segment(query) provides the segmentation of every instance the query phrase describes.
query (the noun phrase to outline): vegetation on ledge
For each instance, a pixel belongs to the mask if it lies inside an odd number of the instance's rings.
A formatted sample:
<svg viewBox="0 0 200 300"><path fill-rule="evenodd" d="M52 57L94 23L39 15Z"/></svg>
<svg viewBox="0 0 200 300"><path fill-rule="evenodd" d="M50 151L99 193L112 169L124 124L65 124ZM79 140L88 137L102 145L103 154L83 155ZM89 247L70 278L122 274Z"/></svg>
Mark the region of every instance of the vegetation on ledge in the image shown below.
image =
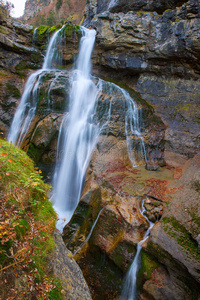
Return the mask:
<svg viewBox="0 0 200 300"><path fill-rule="evenodd" d="M50 187L42 181L39 170L35 169L32 161L24 152L4 140L0 140L0 199L1 203L0 210L0 269L1 273L0 293L0 297L12 299L16 297L32 299L32 297L39 299L61 299L61 287L59 281L51 277L50 271L47 273L47 264L48 256L54 248L54 243L53 232L55 227L56 215L47 196Z"/></svg>
<svg viewBox="0 0 200 300"><path fill-rule="evenodd" d="M35 41L36 45L42 48L46 48L47 42L49 41L50 35L51 37L53 33L60 29L63 25L62 24L58 24L54 26L48 26L42 25L36 28ZM79 39L82 34L81 32L81 28L79 25L75 25L70 22L66 22L61 32L63 39L68 38L70 38L76 35L76 33Z"/></svg>

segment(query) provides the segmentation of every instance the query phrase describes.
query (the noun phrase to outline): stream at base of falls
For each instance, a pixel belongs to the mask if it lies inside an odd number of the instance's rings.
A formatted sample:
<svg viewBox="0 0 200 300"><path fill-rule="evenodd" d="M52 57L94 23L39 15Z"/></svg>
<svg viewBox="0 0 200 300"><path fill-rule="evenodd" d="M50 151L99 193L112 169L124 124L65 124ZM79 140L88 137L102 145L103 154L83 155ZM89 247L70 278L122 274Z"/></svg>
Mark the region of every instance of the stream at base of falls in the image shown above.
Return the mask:
<svg viewBox="0 0 200 300"><path fill-rule="evenodd" d="M142 248L142 245L147 239L149 237L150 231L154 225L154 223L148 220L144 213L146 211L144 207L144 203L145 199L143 199L142 202L142 208L140 212L145 218L149 224L149 227L145 234L143 238L137 245L136 253L133 261L126 275L123 286L122 293L120 299L121 300L138 300L137 293L137 276L140 266L140 260L141 256L140 256Z"/></svg>

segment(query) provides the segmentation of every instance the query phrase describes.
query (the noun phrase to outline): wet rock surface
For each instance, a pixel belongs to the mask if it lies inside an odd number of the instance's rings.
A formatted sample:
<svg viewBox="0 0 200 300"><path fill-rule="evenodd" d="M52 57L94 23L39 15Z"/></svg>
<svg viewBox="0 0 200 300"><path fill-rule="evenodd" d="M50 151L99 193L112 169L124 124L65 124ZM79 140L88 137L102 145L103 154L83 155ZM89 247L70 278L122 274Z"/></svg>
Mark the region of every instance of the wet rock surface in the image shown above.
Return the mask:
<svg viewBox="0 0 200 300"><path fill-rule="evenodd" d="M136 87L140 92L143 98L153 105L156 112L161 118L166 126L165 137L165 150L178 153L188 158L192 157L199 152L199 121L200 115L199 111L200 95L199 80L190 80L166 78L162 78L158 76L141 75Z"/></svg>
<svg viewBox="0 0 200 300"><path fill-rule="evenodd" d="M167 166L156 172L145 170L145 166L132 168L125 149L117 148L117 140L113 137L102 137L101 143L102 147L95 150L90 166L81 200L70 223L64 229L64 239L66 244L72 251L76 260L80 265L91 289L93 297L109 299L108 288L106 284L101 288L94 280L94 273L90 269L97 271L99 280L105 280L105 276L94 262L94 257L101 257L105 255L107 273L116 271L117 266L119 278L115 279L120 288L116 292L116 297L120 296L122 275L121 271L126 273L135 253L136 245L142 238L148 226L145 220L141 215L139 209L141 199L145 198L144 206L146 210L145 214L155 225L151 231L149 240L143 243L141 257L141 268L138 275L138 284L140 288L140 299L170 299L185 299L198 299L199 295L199 241L198 223L199 215L199 192L198 185L199 155L188 161L184 168ZM89 240L86 239L96 219L98 218ZM112 287L112 282L108 286Z"/></svg>
<svg viewBox="0 0 200 300"><path fill-rule="evenodd" d="M136 252L136 245L143 237L148 226L146 219L141 215L140 211L141 199L146 198L145 205L147 209L147 213L153 222L161 218L163 210L163 204L161 199L164 195L168 181L173 179L173 172L167 169L156 172L147 171L144 166L132 168L128 155L126 145L126 141L123 142L112 136L101 136L97 148L94 152L88 171L84 188L81 200L70 222L64 229L63 234L66 245L74 254L75 258L80 265L86 279L91 289L94 299L109 299L118 298L122 289L122 280L130 265ZM151 258L145 253L144 263L143 261L144 268L140 277L143 283L145 276L149 279L150 269L152 273L152 269L159 264L155 260ZM113 272L117 274L114 288L113 277L109 277ZM97 221L94 227L89 240L87 238L97 218ZM98 272L97 280L94 280L94 273ZM95 263L95 257L98 257L99 262ZM145 273L148 265L148 277ZM99 281L105 283L100 286ZM158 186L162 187L162 193ZM102 257L105 257L103 265Z"/></svg>

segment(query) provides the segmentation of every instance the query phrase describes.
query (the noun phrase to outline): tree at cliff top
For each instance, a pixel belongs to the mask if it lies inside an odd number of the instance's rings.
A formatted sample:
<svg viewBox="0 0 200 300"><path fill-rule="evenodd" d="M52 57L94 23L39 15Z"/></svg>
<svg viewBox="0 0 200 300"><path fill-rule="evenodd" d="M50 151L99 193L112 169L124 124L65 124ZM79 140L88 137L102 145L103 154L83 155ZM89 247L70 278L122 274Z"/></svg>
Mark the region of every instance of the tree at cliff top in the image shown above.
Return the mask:
<svg viewBox="0 0 200 300"><path fill-rule="evenodd" d="M4 8L7 12L9 14L10 16L10 14L14 8L14 4L8 1L0 0L0 6Z"/></svg>

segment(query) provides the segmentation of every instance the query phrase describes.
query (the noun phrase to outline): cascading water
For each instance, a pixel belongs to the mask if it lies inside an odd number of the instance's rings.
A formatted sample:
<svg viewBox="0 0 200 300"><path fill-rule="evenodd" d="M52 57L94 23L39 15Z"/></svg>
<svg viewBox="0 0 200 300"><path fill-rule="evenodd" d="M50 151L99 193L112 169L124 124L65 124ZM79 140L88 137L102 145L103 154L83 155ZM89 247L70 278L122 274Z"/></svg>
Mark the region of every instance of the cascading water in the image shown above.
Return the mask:
<svg viewBox="0 0 200 300"><path fill-rule="evenodd" d="M108 10L113 7L116 3L116 0L110 0L108 7Z"/></svg>
<svg viewBox="0 0 200 300"><path fill-rule="evenodd" d="M133 143L131 139L132 134L138 138L141 152L146 159L145 147L141 135L139 125L139 116L136 104L127 92L113 83L106 83L100 79L91 79L90 73L91 69L91 56L95 40L96 31L82 28L83 34L80 45L80 49L75 70L72 71L70 102L69 112L64 117L60 128L57 149L57 160L53 182L53 186L52 201L60 219L57 226L61 231L64 225L69 221L79 201L83 186L85 173L91 157L92 152L97 142L99 134L104 131L111 118L112 100L107 102L105 111L102 117L98 120L96 109L103 85L107 92L114 95L116 90L121 95L120 98L124 100L125 124L125 129L128 153L133 165L136 165L136 159L134 155ZM39 90L44 76L48 71L54 74L54 81L50 84L50 88L59 75L56 66L61 64L62 60L60 54L59 47L63 41L63 35L65 31L65 24L61 29L56 32L50 40L42 68L30 76L26 84L23 96L15 114L8 136L8 140L20 146L27 134L36 112L39 98ZM51 103L47 102L48 108ZM49 90L48 96L51 94Z"/></svg>
<svg viewBox="0 0 200 300"><path fill-rule="evenodd" d="M99 212L97 216L95 221L94 222L90 231L87 237L84 242L81 243L81 244L76 251L74 251L73 255L76 255L84 246L89 240L95 227L100 216L105 207L103 207Z"/></svg>
<svg viewBox="0 0 200 300"><path fill-rule="evenodd" d="M65 27L64 25L61 29L54 33L49 43L48 47L42 68L29 76L28 80L25 86L24 92L21 99L20 103L17 109L15 114L7 137L8 141L20 147L22 143L27 134L36 112L39 94L39 87L42 81L43 76L48 72L55 69L54 65L61 64L61 57L59 54L58 47L62 42L64 29ZM34 31L34 35L37 33Z"/></svg>
<svg viewBox="0 0 200 300"><path fill-rule="evenodd" d="M149 236L150 231L154 225L154 223L148 220L148 219L144 214L145 210L146 211L144 207L144 202L145 200L143 198L142 203L142 208L141 213L146 219L149 224L149 227L144 236L144 237L137 245L136 253L134 259L126 276L125 279L123 286L122 294L121 295L120 300L136 300L137 298L137 285L136 287L137 281L137 274L139 269L140 263L140 254L142 247L143 241L144 243Z"/></svg>
<svg viewBox="0 0 200 300"><path fill-rule="evenodd" d="M146 159L144 160L147 161L147 157L146 153L145 146L141 133L140 128L140 120L137 106L136 104L130 96L128 92L123 89L122 88L122 92L126 100L127 105L128 107L125 118L125 127L127 144L127 148L130 160L131 161L133 166L137 166L136 162L137 160L135 156L136 151L134 151L134 147L132 137L133 136L137 137L139 142L139 148L137 152L141 153L140 154L140 160Z"/></svg>
<svg viewBox="0 0 200 300"><path fill-rule="evenodd" d="M62 231L64 225L69 221L79 201L84 181L85 172L98 137L99 133L99 126L95 124L93 120L96 107L97 98L99 91L98 86L96 86L90 78L91 61L90 62L96 34L95 30L90 30L83 27L83 36L81 40L79 55L77 61L77 67L72 73L72 88L70 98L70 107L69 114L65 116L60 129L59 136L59 141L57 151L57 156L61 156L61 161L57 163L54 179L54 189L52 197L52 201L54 202L54 207L60 218L56 226Z"/></svg>
<svg viewBox="0 0 200 300"><path fill-rule="evenodd" d="M141 132L140 127L140 123L141 119L137 105L131 97L129 93L127 91L112 83L112 84L116 89L120 91L124 100L125 106L125 130L127 145L127 151L131 162L133 167L137 166L138 161L147 161L147 156L145 146ZM136 158L136 154L137 152L137 156ZM137 148L136 146L137 143Z"/></svg>

